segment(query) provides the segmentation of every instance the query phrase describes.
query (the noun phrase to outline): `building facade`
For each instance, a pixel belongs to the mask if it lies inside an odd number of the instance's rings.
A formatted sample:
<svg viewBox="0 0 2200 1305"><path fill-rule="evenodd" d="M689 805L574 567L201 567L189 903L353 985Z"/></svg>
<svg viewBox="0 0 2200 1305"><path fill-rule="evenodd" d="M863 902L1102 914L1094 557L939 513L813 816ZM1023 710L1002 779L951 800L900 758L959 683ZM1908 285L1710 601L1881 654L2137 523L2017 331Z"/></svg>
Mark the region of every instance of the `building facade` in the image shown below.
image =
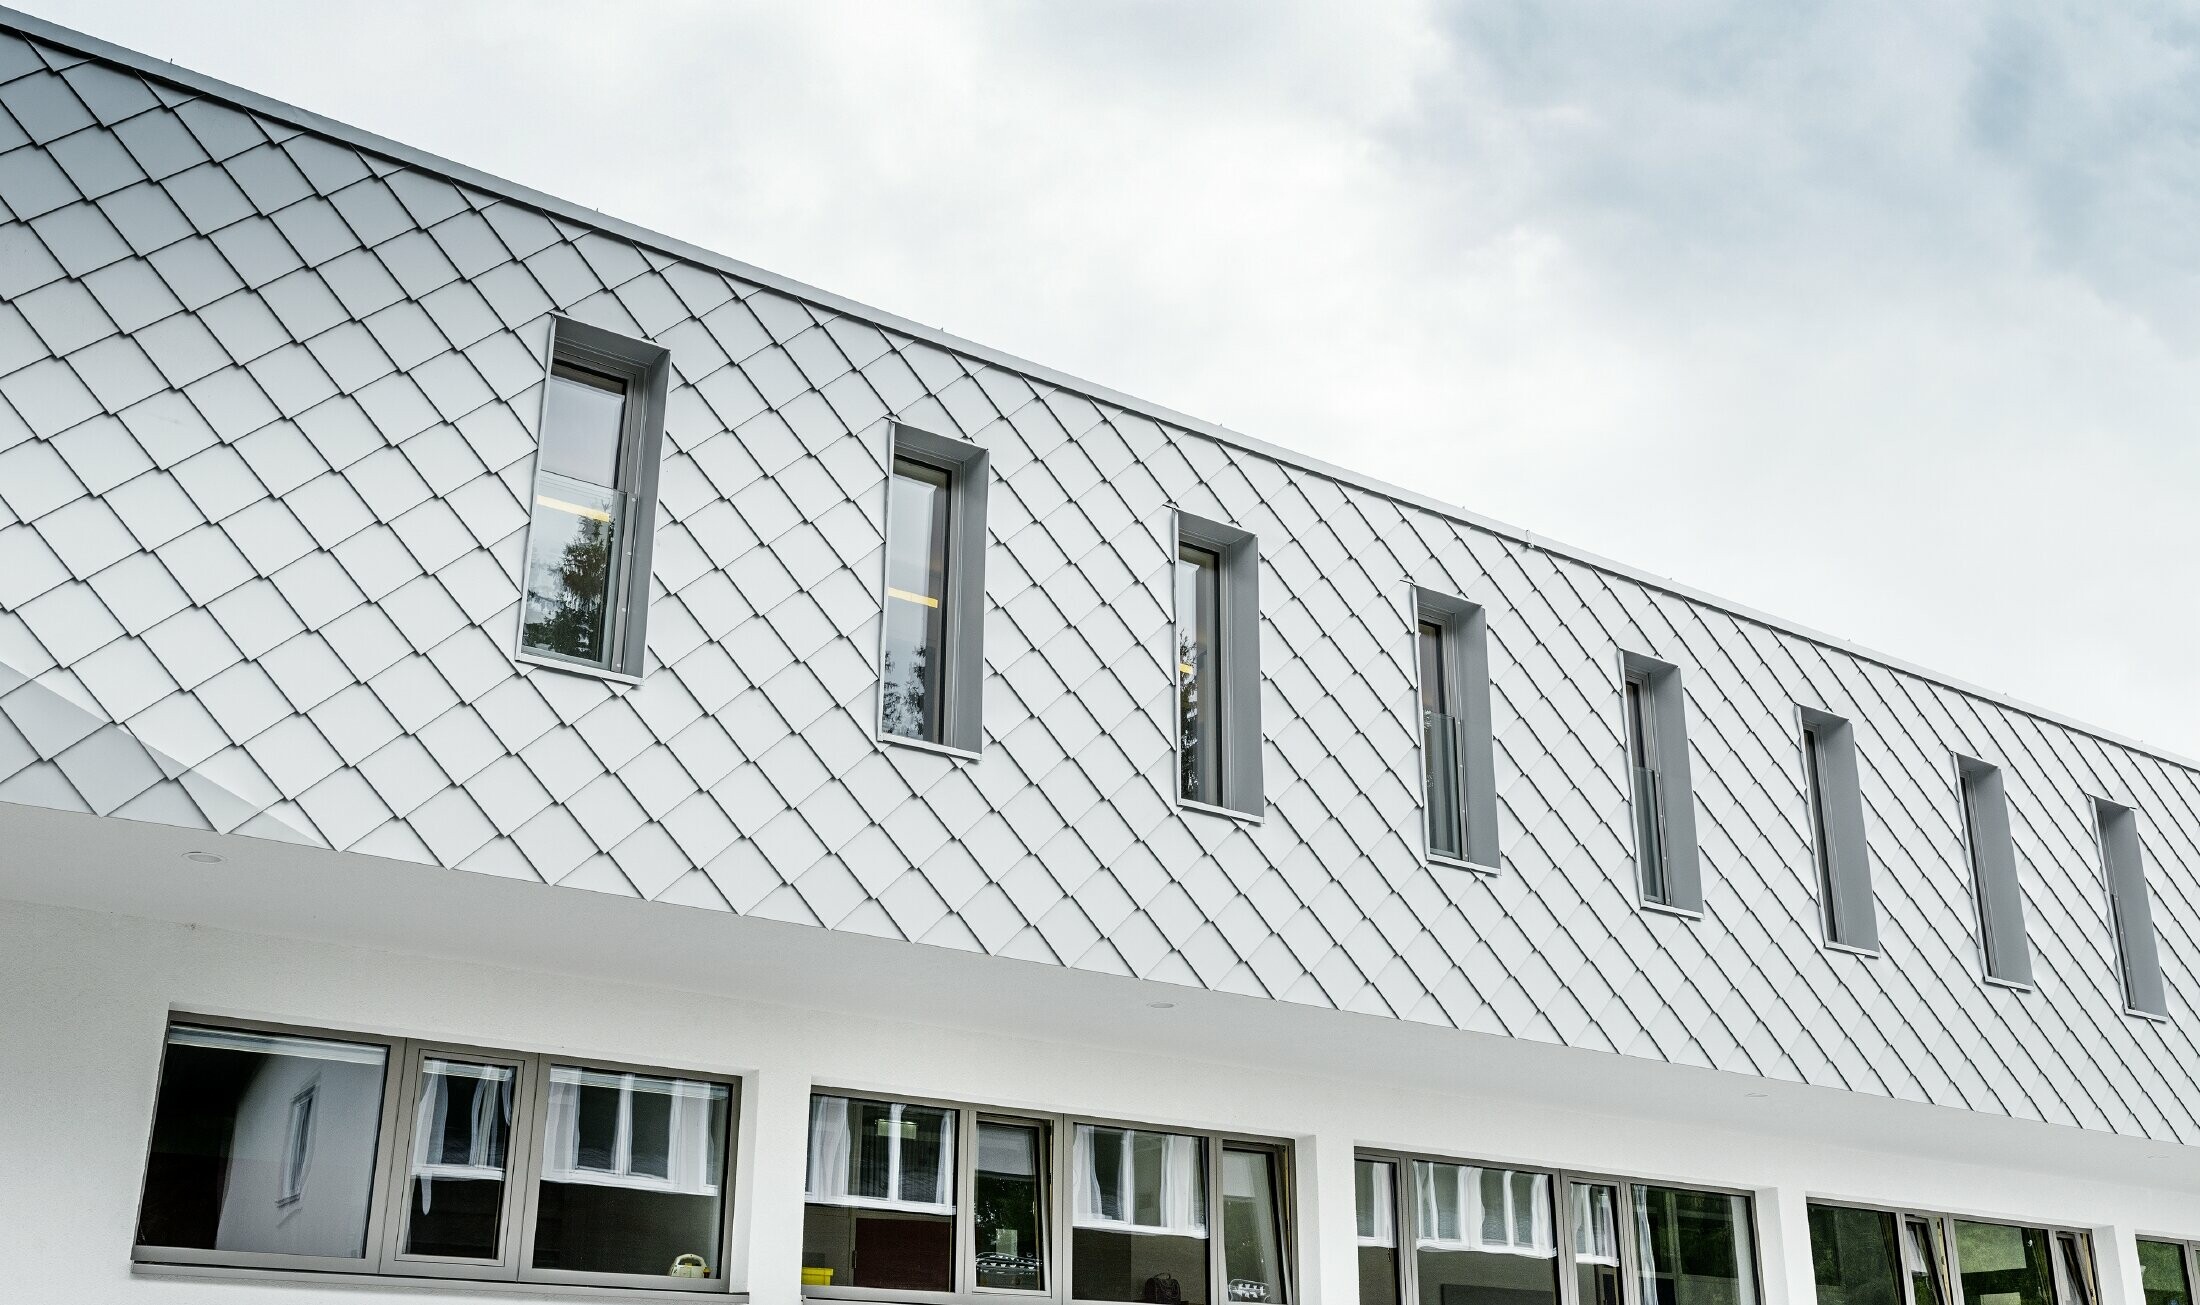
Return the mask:
<svg viewBox="0 0 2200 1305"><path fill-rule="evenodd" d="M731 1294L753 1298L1567 1305L2163 1304L2200 1272L2200 773L2192 764L23 16L0 13L0 1093L15 1144L0 1174L0 1264L30 1300L307 1300L341 1287L422 1297Z"/></svg>

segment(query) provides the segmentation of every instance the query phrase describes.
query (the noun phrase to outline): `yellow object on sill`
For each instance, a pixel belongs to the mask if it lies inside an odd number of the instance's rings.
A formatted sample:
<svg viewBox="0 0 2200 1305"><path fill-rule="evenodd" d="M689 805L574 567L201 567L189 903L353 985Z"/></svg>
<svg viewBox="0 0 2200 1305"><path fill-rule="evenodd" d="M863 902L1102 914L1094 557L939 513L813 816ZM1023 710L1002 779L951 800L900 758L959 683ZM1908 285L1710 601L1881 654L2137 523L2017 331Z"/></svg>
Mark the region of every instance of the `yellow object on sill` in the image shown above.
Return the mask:
<svg viewBox="0 0 2200 1305"><path fill-rule="evenodd" d="M938 608L941 602L937 597L916 593L899 588L889 586L886 591L889 597L932 608Z"/></svg>
<svg viewBox="0 0 2200 1305"><path fill-rule="evenodd" d="M806 1267L802 1268L802 1286L826 1286L831 1285L834 1274L833 1268Z"/></svg>
<svg viewBox="0 0 2200 1305"><path fill-rule="evenodd" d="M543 495L537 495L535 502L539 505L595 521L606 522L611 521L611 514L604 510L580 505Z"/></svg>

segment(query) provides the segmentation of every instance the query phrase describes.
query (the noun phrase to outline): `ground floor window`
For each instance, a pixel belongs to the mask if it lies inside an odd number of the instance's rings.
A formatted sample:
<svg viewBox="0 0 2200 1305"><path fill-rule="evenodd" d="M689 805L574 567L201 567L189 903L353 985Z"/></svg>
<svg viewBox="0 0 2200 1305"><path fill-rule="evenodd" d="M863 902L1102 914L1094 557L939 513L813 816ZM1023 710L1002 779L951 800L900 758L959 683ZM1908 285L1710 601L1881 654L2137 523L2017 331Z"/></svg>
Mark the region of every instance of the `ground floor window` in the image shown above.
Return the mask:
<svg viewBox="0 0 2200 1305"><path fill-rule="evenodd" d="M1413 1156L1364 1154L1355 1161L1361 1305L1457 1305L1460 1301L1501 1300L1508 1305L1560 1305L1570 1276L1579 1305L1756 1305L1757 1279L1750 1201L1740 1194Z"/></svg>
<svg viewBox="0 0 2200 1305"><path fill-rule="evenodd" d="M2083 1230L2033 1227L1915 1212L1813 1203L1807 1209L1819 1305L1872 1305L1905 1299L1915 1305L2098 1305L2091 1236Z"/></svg>
<svg viewBox="0 0 2200 1305"><path fill-rule="evenodd" d="M1229 1135L1049 1116L1023 1116L966 1105L819 1092L812 1096L804 1226L804 1284L815 1295L1026 1293L1036 1298L1105 1302L1288 1302L1287 1149L1280 1143Z"/></svg>
<svg viewBox="0 0 2200 1305"><path fill-rule="evenodd" d="M733 1081L713 1077L373 1037L177 1019L168 1030L139 1219L136 1258L149 1262L723 1290Z"/></svg>
<svg viewBox="0 0 2200 1305"><path fill-rule="evenodd" d="M2142 1237L2137 1241L2145 1305L2193 1305L2195 1281L2200 1281L2200 1244L2167 1239Z"/></svg>

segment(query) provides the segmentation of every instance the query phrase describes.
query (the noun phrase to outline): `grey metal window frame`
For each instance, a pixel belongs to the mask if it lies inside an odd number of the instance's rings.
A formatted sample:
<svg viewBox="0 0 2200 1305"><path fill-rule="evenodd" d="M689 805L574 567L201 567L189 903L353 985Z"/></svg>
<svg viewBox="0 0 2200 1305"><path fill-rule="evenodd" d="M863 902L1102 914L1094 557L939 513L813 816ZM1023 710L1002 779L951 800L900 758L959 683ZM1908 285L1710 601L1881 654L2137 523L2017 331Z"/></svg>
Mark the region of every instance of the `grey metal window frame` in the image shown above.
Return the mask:
<svg viewBox="0 0 2200 1305"><path fill-rule="evenodd" d="M885 1090L841 1088L815 1083L810 1095L941 1108L958 1112L954 1230L956 1288L945 1292L842 1286L803 1286L805 1299L894 1302L912 1305L998 1305L1018 1301L1056 1305L1121 1305L1078 1298L1072 1294L1074 1229L1068 1216L1074 1175L1074 1129L1078 1124L1193 1137L1201 1140L1204 1154L1201 1169L1207 1195L1210 1305L1227 1305L1227 1271L1222 1223L1222 1167L1224 1150L1257 1150L1274 1156L1278 1231L1285 1287L1283 1296L1267 1305L1293 1305L1297 1284L1292 1144L1286 1138L1109 1118L1090 1114L1033 1112ZM1040 1291L976 1286L976 1226L973 1198L976 1167L976 1128L982 1121L1040 1126L1046 1157L1046 1288Z"/></svg>
<svg viewBox="0 0 2200 1305"><path fill-rule="evenodd" d="M1412 630L1417 641L1419 624L1427 623L1438 627L1439 657L1462 733L1457 769L1462 855L1454 858L1435 851L1431 820L1437 807L1427 788L1431 782L1426 728L1421 733L1423 760L1423 851L1429 862L1490 874L1500 873L1501 842L1496 791L1486 609L1482 605L1416 585L1410 588ZM1417 712L1421 700L1420 657L1413 658Z"/></svg>
<svg viewBox="0 0 2200 1305"><path fill-rule="evenodd" d="M1904 1269L1912 1269L1911 1247L1903 1233L1903 1221L1916 1220L1928 1223L1939 1255L1940 1290L1947 1305L1960 1303L1960 1250L1953 1235L1953 1224L1966 1223L2040 1232L2050 1238L2050 1259L2059 1253L2054 1240L2063 1236L2076 1236L2085 1250L2090 1301L2061 1301L2058 1281L2056 1305L2099 1305L2099 1248L2092 1228L2085 1225L1966 1215L1863 1200L1806 1197L1805 1210L1815 1206L1887 1214L1895 1218ZM1806 1242L1804 1253L1812 1251Z"/></svg>
<svg viewBox="0 0 2200 1305"><path fill-rule="evenodd" d="M1175 808L1257 823L1265 818L1261 705L1259 567L1257 536L1238 527L1172 508L1169 553L1171 644L1168 655L1172 773L1169 795ZM1182 728L1176 643L1183 618L1175 599L1174 570L1186 546L1214 553L1217 559L1217 647L1215 654L1220 720L1216 738L1220 801L1212 804L1185 797L1182 790Z"/></svg>
<svg viewBox="0 0 2200 1305"><path fill-rule="evenodd" d="M1552 1179L1552 1220L1559 1305L1585 1305L1580 1296L1579 1270L1569 1217L1572 1184L1613 1186L1623 1202L1618 1229L1623 1305L1655 1305L1641 1298L1640 1250L1634 1225L1628 1217L1634 1187L1660 1188L1743 1198L1748 1220L1749 1268L1759 1303L1767 1300L1761 1223L1756 1206L1756 1193L1745 1188L1514 1163L1436 1153L1362 1146L1354 1149L1354 1160L1371 1160L1391 1165L1393 1214L1400 1305L1413 1305L1420 1300L1416 1250L1419 1210L1409 1191L1411 1166L1414 1161L1544 1175Z"/></svg>
<svg viewBox="0 0 2200 1305"><path fill-rule="evenodd" d="M666 406L671 366L670 350L653 342L628 337L562 314L551 314L542 360L543 377L536 415L537 452L530 479L521 557L519 610L513 632L513 660L523 665L590 676L616 683L641 684L646 660L646 634ZM627 521L615 546L613 591L607 595L607 658L600 664L528 647L526 633L526 592L533 549L534 498L549 480L563 479L541 467L540 442L547 417L552 369L561 362L622 379L627 385L619 458L620 494L626 499Z"/></svg>
<svg viewBox="0 0 2200 1305"><path fill-rule="evenodd" d="M2034 989L2027 911L2009 820L2009 804L2001 764L1960 752L1951 754L1960 829L1977 932L1981 980L1987 984L2027 993Z"/></svg>
<svg viewBox="0 0 2200 1305"><path fill-rule="evenodd" d="M734 1199L742 1084L739 1075L570 1055L477 1047L449 1040L361 1034L333 1028L228 1017L175 1008L163 1024L162 1058L155 1087L166 1080L168 1029L176 1025L307 1037L383 1047L387 1056L363 1255L359 1259L235 1252L145 1245L132 1241L133 1268L198 1276L302 1277L387 1285L469 1282L479 1286L533 1292L621 1290L635 1292L746 1297L732 1291ZM535 1234L543 1147L536 1127L546 1112L549 1070L553 1064L575 1064L591 1069L721 1084L729 1088L716 1277L677 1280L668 1276L539 1270L528 1264ZM398 1255L409 1195L406 1157L418 1099L412 1089L418 1064L428 1055L519 1065L514 1087L515 1108L500 1229L502 1255L496 1263ZM152 1133L148 1122L143 1172L149 1177ZM141 1178L139 1209L143 1207L145 1179Z"/></svg>
<svg viewBox="0 0 2200 1305"><path fill-rule="evenodd" d="M1823 945L1830 949L1876 959L1881 953L1858 751L1851 720L1798 702L1795 707L1805 806L1805 826L1814 865Z"/></svg>
<svg viewBox="0 0 2200 1305"><path fill-rule="evenodd" d="M881 614L876 658L881 671L872 724L874 741L969 760L980 759L984 744L983 716L985 593L985 566L989 542L988 501L991 476L988 450L974 442L942 436L897 422L889 422L882 522L884 539L891 540L893 464L903 457L945 474L949 481L943 649L947 664L940 677L945 702L938 741L912 737L886 730L883 670L887 636L884 616L891 562L882 546L879 587Z"/></svg>
<svg viewBox="0 0 2200 1305"><path fill-rule="evenodd" d="M1639 908L1699 921L1706 915L1700 853L1696 835L1687 725L1687 696L1679 665L1623 646L1617 652L1621 721L1623 784L1634 826L1635 887ZM1648 734L1641 748L1655 791L1651 806L1658 837L1658 862L1664 887L1662 898L1650 892L1646 874L1651 850L1645 843L1633 762L1635 728L1627 700L1628 685L1636 685Z"/></svg>
<svg viewBox="0 0 2200 1305"><path fill-rule="evenodd" d="M2136 807L2095 794L2092 799L2096 837L2125 1012L2135 1018L2164 1023L2169 1021L2166 983L2160 961L2159 934L2154 920Z"/></svg>

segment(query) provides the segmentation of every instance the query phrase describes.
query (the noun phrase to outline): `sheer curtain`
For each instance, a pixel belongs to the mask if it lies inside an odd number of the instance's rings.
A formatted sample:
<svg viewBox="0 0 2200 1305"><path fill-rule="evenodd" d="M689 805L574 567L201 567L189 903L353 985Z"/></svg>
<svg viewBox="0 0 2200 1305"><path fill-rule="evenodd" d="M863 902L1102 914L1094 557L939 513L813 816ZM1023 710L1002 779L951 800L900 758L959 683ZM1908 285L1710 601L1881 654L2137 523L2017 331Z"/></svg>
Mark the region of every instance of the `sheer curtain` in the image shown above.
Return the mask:
<svg viewBox="0 0 2200 1305"><path fill-rule="evenodd" d="M1414 1161L1415 1196L1418 1213L1416 1243L1421 1249L1523 1255L1546 1259L1556 1255L1549 1175L1532 1172L1482 1169L1474 1166ZM1485 1195L1484 1174L1497 1178L1493 1190Z"/></svg>
<svg viewBox="0 0 2200 1305"><path fill-rule="evenodd" d="M1144 1134L1137 1130L1105 1128L1078 1123L1075 1128L1073 1155L1075 1169L1073 1223L1078 1227L1124 1232L1205 1238L1207 1234L1200 1138L1173 1134ZM1142 1137L1156 1137L1162 1142L1158 1173L1149 1159L1142 1168L1136 1143ZM1114 1152L1114 1184L1105 1183L1096 1162L1101 1150ZM1140 1191L1153 1193L1158 1222L1140 1220Z"/></svg>
<svg viewBox="0 0 2200 1305"><path fill-rule="evenodd" d="M485 1066L429 1060L424 1064L414 1130L411 1168L418 1182L421 1212L431 1212L434 1178L501 1180L504 1176L504 1157L500 1143L511 1120L511 1071ZM453 1080L478 1080L460 1135L461 1153L453 1156L451 1122Z"/></svg>
<svg viewBox="0 0 2200 1305"><path fill-rule="evenodd" d="M712 1127L727 1090L718 1084L558 1066L552 1066L544 1131L543 1179L549 1181L706 1195L716 1194L721 1181ZM633 1172L633 1108L637 1092L668 1096L667 1175ZM615 1141L609 1169L582 1166L579 1161L582 1088L616 1090Z"/></svg>
<svg viewBox="0 0 2200 1305"><path fill-rule="evenodd" d="M840 1097L817 1095L812 1098L806 1198L810 1203L945 1214L953 1211L955 1112L941 1108L906 1106L900 1103L859 1103ZM906 1146L904 1115L912 1110L938 1118L940 1138L931 1158L922 1158L918 1147ZM880 1192L863 1191L857 1186L858 1159L881 1160L886 1183ZM859 1105L885 1106L887 1112L877 1135L860 1136L854 1124ZM910 1197L911 1190L924 1193L923 1197Z"/></svg>

